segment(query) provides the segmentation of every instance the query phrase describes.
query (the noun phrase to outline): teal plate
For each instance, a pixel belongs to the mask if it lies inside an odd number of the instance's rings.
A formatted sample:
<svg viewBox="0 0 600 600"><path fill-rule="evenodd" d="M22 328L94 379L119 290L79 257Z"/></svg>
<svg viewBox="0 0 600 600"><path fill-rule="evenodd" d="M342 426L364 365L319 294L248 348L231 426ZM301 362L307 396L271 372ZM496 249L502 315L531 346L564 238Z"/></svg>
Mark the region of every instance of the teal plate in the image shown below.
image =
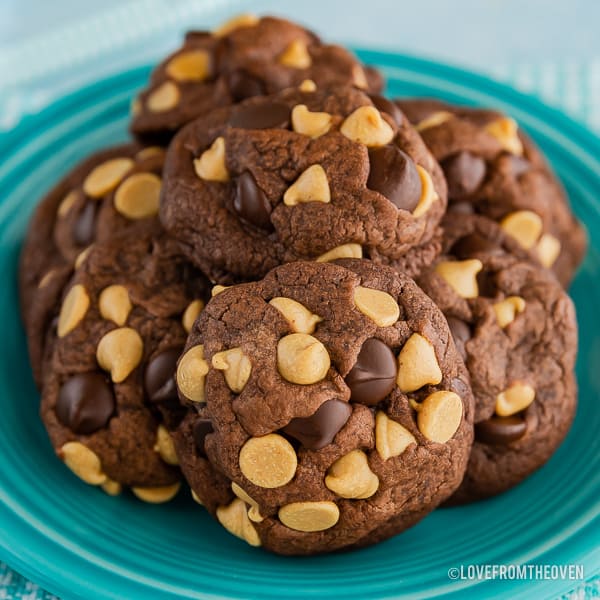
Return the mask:
<svg viewBox="0 0 600 600"><path fill-rule="evenodd" d="M495 106L512 114L544 149L568 190L575 210L590 231L591 250L572 288L581 329L578 375L581 392L579 410L571 433L548 464L524 483L500 497L471 506L436 511L413 529L380 545L357 552L303 559L278 557L250 547L227 534L184 494L167 506L146 505L127 495L114 499L80 482L55 458L38 417L38 398L29 370L23 331L20 325L16 286L18 253L29 216L38 198L83 156L94 150L126 139L128 107L134 92L146 82L150 68L142 68L112 77L68 96L0 138L0 310L4 342L0 348L0 454L3 460L0 481L0 559L62 598L303 598L387 598L405 595L416 598L444 595L459 598L551 598L578 587L582 582L567 580L530 582L453 580L447 575L450 568L473 564L582 564L587 581L600 574L600 413L598 409L600 350L600 326L597 315L600 304L600 141L561 114L513 90L471 73L410 57L364 51L361 58L382 68L389 81L389 95L426 95L466 104Z"/></svg>

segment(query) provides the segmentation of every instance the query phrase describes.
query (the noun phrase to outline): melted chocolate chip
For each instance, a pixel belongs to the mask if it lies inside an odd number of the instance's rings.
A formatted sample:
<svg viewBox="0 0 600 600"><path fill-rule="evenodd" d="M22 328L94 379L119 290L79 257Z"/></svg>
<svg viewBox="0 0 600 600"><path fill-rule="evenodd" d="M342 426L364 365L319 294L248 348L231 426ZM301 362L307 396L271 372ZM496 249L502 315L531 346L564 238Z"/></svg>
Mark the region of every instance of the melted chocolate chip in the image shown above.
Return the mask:
<svg viewBox="0 0 600 600"><path fill-rule="evenodd" d="M144 376L144 384L146 393L150 402L162 402L177 399L178 395L175 380L176 367L178 359L181 354L181 349L170 349L154 357L147 365Z"/></svg>
<svg viewBox="0 0 600 600"><path fill-rule="evenodd" d="M382 96L374 94L369 96L375 107L381 112L385 112L395 121L397 125L400 125L404 119L404 115L398 106L386 98Z"/></svg>
<svg viewBox="0 0 600 600"><path fill-rule="evenodd" d="M450 253L462 260L473 258L476 254L496 254L503 251L496 242L485 237L477 232L474 232L457 240L451 248Z"/></svg>
<svg viewBox="0 0 600 600"><path fill-rule="evenodd" d="M420 200L422 189L420 177L413 160L395 145L388 145L376 148L369 149L370 170L367 187L384 195L399 208L412 212Z"/></svg>
<svg viewBox="0 0 600 600"><path fill-rule="evenodd" d="M206 457L205 446L205 440L207 435L213 432L212 424L210 419L198 419L193 426L193 435L195 443L198 453L202 456Z"/></svg>
<svg viewBox="0 0 600 600"><path fill-rule="evenodd" d="M468 324L462 320L454 317L448 317L447 319L449 327L457 349L464 360L466 359L466 353L465 344L471 337L471 330Z"/></svg>
<svg viewBox="0 0 600 600"><path fill-rule="evenodd" d="M475 437L477 441L488 444L497 445L505 445L515 441L523 437L527 430L527 424L524 418L518 414L506 417L494 416L475 425Z"/></svg>
<svg viewBox="0 0 600 600"><path fill-rule="evenodd" d="M458 200L471 195L475 192L484 180L486 172L486 162L480 157L476 156L471 153L466 151L462 151L447 158L441 164L448 183L448 196L450 200Z"/></svg>
<svg viewBox="0 0 600 600"><path fill-rule="evenodd" d="M115 410L115 398L110 384L102 374L92 372L75 375L65 382L61 388L59 393L55 410L59 421L75 433L88 435L106 426Z"/></svg>
<svg viewBox="0 0 600 600"><path fill-rule="evenodd" d="M235 210L243 220L262 229L268 230L272 230L272 224L270 220L270 215L272 208L264 192L258 185L253 176L249 171L245 171L238 178L233 204Z"/></svg>
<svg viewBox="0 0 600 600"><path fill-rule="evenodd" d="M396 358L391 350L386 344L375 338L370 338L365 341L359 353L355 364L347 375L345 381L351 391L351 401L371 406L375 405L386 397L394 388L396 382L397 368Z"/></svg>
<svg viewBox="0 0 600 600"><path fill-rule="evenodd" d="M290 109L286 104L275 102L269 102L244 106L239 106L233 113L230 119L229 124L233 127L244 129L270 129L279 128L284 129L288 127L290 122Z"/></svg>
<svg viewBox="0 0 600 600"><path fill-rule="evenodd" d="M262 81L243 70L237 70L230 73L227 78L227 84L234 102L238 102L244 99L256 96L262 96L266 94L266 89Z"/></svg>
<svg viewBox="0 0 600 600"><path fill-rule="evenodd" d="M80 212L73 226L72 231L73 238L76 244L80 246L88 246L93 242L95 235L95 229L97 205L96 201L88 201Z"/></svg>
<svg viewBox="0 0 600 600"><path fill-rule="evenodd" d="M497 288L495 283L495 279L493 274L488 272L484 269L478 273L476 277L478 286L478 295L482 297L494 298L496 296Z"/></svg>
<svg viewBox="0 0 600 600"><path fill-rule="evenodd" d="M312 450L318 450L331 443L336 435L345 424L349 418L352 412L352 407L347 403L336 399L325 401L312 416L303 418L293 418L288 425L282 429L284 433L297 440L306 448Z"/></svg>

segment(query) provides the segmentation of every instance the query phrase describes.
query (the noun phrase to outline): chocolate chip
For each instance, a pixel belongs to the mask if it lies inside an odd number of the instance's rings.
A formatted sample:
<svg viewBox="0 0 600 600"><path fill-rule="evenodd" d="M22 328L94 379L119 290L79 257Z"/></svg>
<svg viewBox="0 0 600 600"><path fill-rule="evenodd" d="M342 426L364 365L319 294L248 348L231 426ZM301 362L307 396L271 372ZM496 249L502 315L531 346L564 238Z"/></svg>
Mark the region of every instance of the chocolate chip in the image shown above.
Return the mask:
<svg viewBox="0 0 600 600"><path fill-rule="evenodd" d="M387 145L369 150L370 170L367 187L384 195L399 208L412 212L417 205L421 197L422 185L415 163L411 158L394 145Z"/></svg>
<svg viewBox="0 0 600 600"><path fill-rule="evenodd" d="M351 401L358 402L370 406L375 405L386 397L394 388L396 382L397 368L396 358L391 350L386 344L375 338L369 338L363 344L355 364L347 375L345 381L351 391Z"/></svg>
<svg viewBox="0 0 600 600"><path fill-rule="evenodd" d="M205 440L207 435L213 432L212 424L210 419L198 419L193 426L193 435L196 447L199 454L206 457L205 446Z"/></svg>
<svg viewBox="0 0 600 600"><path fill-rule="evenodd" d="M502 248L495 242L476 232L470 234L461 238L455 242L450 251L451 254L462 260L468 259L472 258L478 254L497 254L502 252Z"/></svg>
<svg viewBox="0 0 600 600"><path fill-rule="evenodd" d="M448 197L452 200L459 200L472 194L478 189L485 177L486 171L486 162L480 157L476 156L471 153L466 151L462 151L447 158L441 164L448 183Z"/></svg>
<svg viewBox="0 0 600 600"><path fill-rule="evenodd" d="M95 201L88 201L80 212L74 224L73 223L72 233L75 243L80 246L87 246L91 244L95 236L95 228L97 204Z"/></svg>
<svg viewBox="0 0 600 600"><path fill-rule="evenodd" d="M331 443L335 436L346 423L352 412L352 407L347 403L336 399L325 401L312 416L303 418L293 418L288 425L282 431L297 440L306 448L312 450L318 450Z"/></svg>
<svg viewBox="0 0 600 600"><path fill-rule="evenodd" d="M385 112L395 121L397 125L400 125L404 119L404 115L398 106L386 98L382 96L374 94L369 96L375 107L381 112Z"/></svg>
<svg viewBox="0 0 600 600"><path fill-rule="evenodd" d="M258 185L253 176L249 171L245 171L238 178L233 204L235 210L244 221L266 230L272 230L272 224L270 220L270 215L272 208L264 192Z"/></svg>
<svg viewBox="0 0 600 600"><path fill-rule="evenodd" d="M447 319L450 330L456 346L464 361L466 358L466 353L465 344L471 337L471 330L468 324L462 320L454 317L448 317Z"/></svg>
<svg viewBox="0 0 600 600"><path fill-rule="evenodd" d="M517 156L511 155L507 158L510 162L510 170L512 175L516 178L520 177L521 175L530 170L532 166L530 162L524 158Z"/></svg>
<svg viewBox="0 0 600 600"><path fill-rule="evenodd" d="M75 375L65 382L60 389L55 410L59 421L75 433L88 435L106 426L115 410L115 398L111 387L107 380L102 374L91 372Z"/></svg>
<svg viewBox="0 0 600 600"><path fill-rule="evenodd" d="M230 73L227 78L227 84L234 102L238 102L247 98L258 96L262 96L266 94L266 90L262 81L243 70L237 70Z"/></svg>
<svg viewBox="0 0 600 600"><path fill-rule="evenodd" d="M263 103L244 106L239 106L233 113L230 119L229 124L233 127L244 129L267 129L280 128L284 129L288 127L290 122L290 109L286 104L275 102L261 102Z"/></svg>
<svg viewBox="0 0 600 600"><path fill-rule="evenodd" d="M175 399L178 397L175 379L175 375L177 362L181 354L181 349L178 348L165 351L153 358L147 365L144 376L144 384L146 393L150 402L162 402Z"/></svg>
<svg viewBox="0 0 600 600"><path fill-rule="evenodd" d="M493 298L496 296L497 288L495 282L494 276L490 273L484 269L477 274L476 279L477 279L479 296L484 297Z"/></svg>
<svg viewBox="0 0 600 600"><path fill-rule="evenodd" d="M494 416L475 425L475 437L477 441L488 444L497 445L505 445L515 441L523 437L527 430L527 424L524 418L518 414L506 417Z"/></svg>

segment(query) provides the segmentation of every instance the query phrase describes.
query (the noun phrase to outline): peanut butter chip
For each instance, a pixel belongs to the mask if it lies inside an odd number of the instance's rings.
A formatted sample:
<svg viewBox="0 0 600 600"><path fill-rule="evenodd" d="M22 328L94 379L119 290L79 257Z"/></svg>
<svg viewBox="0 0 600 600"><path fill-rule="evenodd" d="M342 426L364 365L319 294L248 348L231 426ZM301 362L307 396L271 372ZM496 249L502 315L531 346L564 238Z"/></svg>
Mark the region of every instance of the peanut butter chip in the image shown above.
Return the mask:
<svg viewBox="0 0 600 600"><path fill-rule="evenodd" d="M317 339L310 335L301 333L293 333L280 339L277 346L277 364L279 372L283 378L292 383L304 385L314 384L324 379L330 367L330 357L324 345Z"/></svg>
<svg viewBox="0 0 600 600"><path fill-rule="evenodd" d="M493 305L497 320L500 327L503 328L513 322L517 314L521 313L525 310L526 304L525 300L518 296L510 296L504 300Z"/></svg>
<svg viewBox="0 0 600 600"><path fill-rule="evenodd" d="M238 394L242 392L251 374L252 364L249 357L243 353L242 349L238 347L216 353L212 359L212 367L223 372L225 380L229 388L234 392Z"/></svg>
<svg viewBox="0 0 600 600"><path fill-rule="evenodd" d="M258 17L252 14L241 14L228 20L212 32L215 37L222 37L237 29L251 27L257 25L260 20Z"/></svg>
<svg viewBox="0 0 600 600"><path fill-rule="evenodd" d="M419 165L415 165L421 181L421 196L417 205L414 209L412 215L417 218L425 214L438 198L438 194L436 192L430 175L424 168Z"/></svg>
<svg viewBox="0 0 600 600"><path fill-rule="evenodd" d="M248 513L248 517L251 521L259 523L263 521L264 517L260 513L258 503L245 492L239 485L234 482L232 482L231 486L233 491L236 496L249 505Z"/></svg>
<svg viewBox="0 0 600 600"><path fill-rule="evenodd" d="M286 191L283 198L284 204L288 206L294 206L300 203L315 202L329 203L331 199L329 185L326 173L321 165L316 164L306 169L290 187Z"/></svg>
<svg viewBox="0 0 600 600"><path fill-rule="evenodd" d="M235 498L228 506L219 506L216 511L217 518L223 527L233 535L247 542L249 545L257 547L261 545L260 537L248 517L244 501L239 498Z"/></svg>
<svg viewBox="0 0 600 600"><path fill-rule="evenodd" d="M211 63L210 55L205 50L193 50L176 55L167 65L166 70L167 75L177 81L191 81L198 82L202 81L208 77L210 73Z"/></svg>
<svg viewBox="0 0 600 600"><path fill-rule="evenodd" d="M74 264L74 268L79 269L83 264L89 255L92 249L93 245L92 243L90 246L89 246L79 253L75 260Z"/></svg>
<svg viewBox="0 0 600 600"><path fill-rule="evenodd" d="M122 327L111 331L103 336L98 345L96 355L97 361L100 367L111 374L111 378L114 383L119 383L124 381L140 363L143 353L143 342L138 332L134 329L127 327Z"/></svg>
<svg viewBox="0 0 600 600"><path fill-rule="evenodd" d="M72 190L64 197L59 206L57 213L59 217L64 218L69 212L76 200L77 200L78 194L75 190Z"/></svg>
<svg viewBox="0 0 600 600"><path fill-rule="evenodd" d="M202 501L199 496L198 496L194 490L191 490L191 494L192 498L194 501L195 502L201 506L205 506L204 505Z"/></svg>
<svg viewBox="0 0 600 600"><path fill-rule="evenodd" d="M148 503L157 504L168 502L173 499L178 492L181 486L180 481L170 486L150 487L132 487L132 492L141 500Z"/></svg>
<svg viewBox="0 0 600 600"><path fill-rule="evenodd" d="M354 141L364 144L369 147L383 146L391 142L394 137L394 131L390 125L383 119L380 112L374 106L362 106L349 115L341 125L340 132L348 138Z"/></svg>
<svg viewBox="0 0 600 600"><path fill-rule="evenodd" d="M102 490L109 496L115 496L119 495L122 491L122 486L120 483L107 478L107 479L101 486Z"/></svg>
<svg viewBox="0 0 600 600"><path fill-rule="evenodd" d="M342 498L361 499L365 499L371 497L377 490L379 486L379 480L376 474L372 472L369 466L366 454L361 450L354 450L337 460L329 469L325 481L326 487Z"/></svg>
<svg viewBox="0 0 600 600"><path fill-rule="evenodd" d="M188 334L191 332L194 323L203 309L204 307L204 302L198 299L191 302L186 309L183 315L182 319L182 323L184 328Z"/></svg>
<svg viewBox="0 0 600 600"><path fill-rule="evenodd" d="M289 298L281 297L277 297L270 300L269 304L276 308L288 322L292 332L297 333L312 334L315 330L317 324L322 321L322 318L314 314L302 304Z"/></svg>
<svg viewBox="0 0 600 600"><path fill-rule="evenodd" d="M380 327L388 327L396 323L400 315L399 307L397 303L391 295L382 291L358 286L354 292L354 302L358 310L367 316Z"/></svg>
<svg viewBox="0 0 600 600"><path fill-rule="evenodd" d="M93 198L99 198L107 194L115 188L127 173L134 165L133 159L128 158L114 158L103 163L94 168L85 179L83 185L83 190L85 194Z"/></svg>
<svg viewBox="0 0 600 600"><path fill-rule="evenodd" d="M527 210L512 212L501 221L501 228L508 234L517 240L522 247L526 249L532 249L538 240L542 232L543 226L542 220L536 213Z"/></svg>
<svg viewBox="0 0 600 600"><path fill-rule="evenodd" d="M350 243L348 244L340 245L328 251L316 258L316 262L330 262L342 258L362 258L363 256L362 246L360 244Z"/></svg>
<svg viewBox="0 0 600 600"><path fill-rule="evenodd" d="M183 356L178 364L176 377L177 385L182 394L191 401L196 402L205 402L205 379L209 369L208 364L204 358L204 351L202 345L198 345L189 349Z"/></svg>
<svg viewBox="0 0 600 600"><path fill-rule="evenodd" d="M554 264L560 253L561 249L561 243L557 238L550 234L547 233L542 235L538 243L535 248L535 252L539 260L544 267L549 268Z"/></svg>
<svg viewBox="0 0 600 600"><path fill-rule="evenodd" d="M307 80L302 81L299 87L299 91L306 93L311 93L316 91L317 87L314 81L310 79L305 79Z"/></svg>
<svg viewBox="0 0 600 600"><path fill-rule="evenodd" d="M159 425L157 431L157 436L154 451L158 453L163 461L171 465L178 465L179 463L172 437L164 425Z"/></svg>
<svg viewBox="0 0 600 600"><path fill-rule="evenodd" d="M279 63L287 67L298 69L305 69L311 66L312 61L305 42L301 40L293 40L279 58Z"/></svg>
<svg viewBox="0 0 600 600"><path fill-rule="evenodd" d="M105 319L112 321L119 326L123 326L126 322L132 307L129 297L128 290L123 285L112 285L105 288L101 293L99 297L99 308L101 316Z"/></svg>
<svg viewBox="0 0 600 600"><path fill-rule="evenodd" d="M413 333L407 341L400 352L398 358L398 365L397 384L402 392L409 392L414 391L428 384L438 385L442 380L442 373L437 360L433 346L425 337L417 333Z"/></svg>
<svg viewBox="0 0 600 600"><path fill-rule="evenodd" d="M326 112L313 112L309 111L306 105L301 104L294 107L291 116L293 128L295 132L308 136L314 139L323 135L329 131L332 125L332 118L330 114Z"/></svg>
<svg viewBox="0 0 600 600"><path fill-rule="evenodd" d="M437 264L434 271L443 278L454 290L459 296L466 299L475 298L479 295L479 290L476 276L483 267L481 261L477 259L470 259L461 261L443 261Z"/></svg>
<svg viewBox="0 0 600 600"><path fill-rule="evenodd" d="M147 99L146 103L149 111L156 113L169 111L179 104L180 96L180 91L176 84L170 81L167 81L154 90Z"/></svg>
<svg viewBox="0 0 600 600"><path fill-rule="evenodd" d="M417 123L415 127L417 131L421 132L426 130L440 125L451 119L453 116L450 112L444 111L439 111L434 113Z"/></svg>
<svg viewBox="0 0 600 600"><path fill-rule="evenodd" d="M297 465L297 458L294 449L288 441L280 435L272 433L261 437L250 438L243 446L239 455L239 463L242 474L252 483L262 488L276 488L284 485L291 481L295 474Z"/></svg>
<svg viewBox="0 0 600 600"><path fill-rule="evenodd" d="M161 178L152 173L136 173L127 178L119 187L115 194L114 202L116 210L128 219L141 219L150 217L158 214L160 193L161 191Z"/></svg>
<svg viewBox="0 0 600 600"><path fill-rule="evenodd" d="M213 297L219 294L227 289L232 286L227 286L216 284L211 290L211 297Z"/></svg>
<svg viewBox="0 0 600 600"><path fill-rule="evenodd" d="M60 339L72 331L81 321L84 317L90 305L90 299L83 285L77 283L69 291L65 297L60 311L57 328L57 334Z"/></svg>
<svg viewBox="0 0 600 600"><path fill-rule="evenodd" d="M160 156L164 157L165 153L165 149L159 146L149 146L142 149L136 154L136 158L141 161L146 160L149 158L154 157Z"/></svg>
<svg viewBox="0 0 600 600"><path fill-rule="evenodd" d="M209 149L204 152L199 158L194 160L194 165L195 171L198 177L207 181L225 182L229 180L229 174L225 165L225 141L223 137L217 137Z"/></svg>
<svg viewBox="0 0 600 600"><path fill-rule="evenodd" d="M42 289L48 285L54 277L56 273L56 270L52 269L46 273L40 280L38 284L38 289Z"/></svg>
<svg viewBox="0 0 600 600"><path fill-rule="evenodd" d="M287 527L298 531L311 532L326 530L334 526L339 521L339 509L335 503L327 501L320 501L318 502L298 502L289 504L280 508L278 515L281 522Z"/></svg>
<svg viewBox="0 0 600 600"><path fill-rule="evenodd" d="M368 87L368 82L363 68L361 65L355 64L352 70L353 82L354 86L365 91Z"/></svg>
<svg viewBox="0 0 600 600"><path fill-rule="evenodd" d="M523 145L518 135L518 126L515 120L511 118L505 117L488 124L485 128L486 131L498 140L504 150L512 154L519 156L523 155Z"/></svg>
<svg viewBox="0 0 600 600"><path fill-rule="evenodd" d="M76 475L85 482L91 485L101 485L107 481L107 475L103 472L99 457L91 450L79 442L68 442L60 448L58 453L60 457L69 469Z"/></svg>
<svg viewBox="0 0 600 600"><path fill-rule="evenodd" d="M400 424L389 418L383 411L378 411L376 415L375 436L376 434L376 448L378 453L384 461L402 454L407 447L411 444L416 444L416 440L412 434Z"/></svg>
<svg viewBox="0 0 600 600"><path fill-rule="evenodd" d="M462 402L460 397L456 393L448 391L439 391L428 396L418 408L417 424L420 431L426 438L434 442L441 443L445 443L453 437L460 425L462 417Z"/></svg>
<svg viewBox="0 0 600 600"><path fill-rule="evenodd" d="M495 411L498 416L504 417L513 415L527 408L535 400L535 391L533 387L527 384L517 382L513 384L507 389L497 395Z"/></svg>

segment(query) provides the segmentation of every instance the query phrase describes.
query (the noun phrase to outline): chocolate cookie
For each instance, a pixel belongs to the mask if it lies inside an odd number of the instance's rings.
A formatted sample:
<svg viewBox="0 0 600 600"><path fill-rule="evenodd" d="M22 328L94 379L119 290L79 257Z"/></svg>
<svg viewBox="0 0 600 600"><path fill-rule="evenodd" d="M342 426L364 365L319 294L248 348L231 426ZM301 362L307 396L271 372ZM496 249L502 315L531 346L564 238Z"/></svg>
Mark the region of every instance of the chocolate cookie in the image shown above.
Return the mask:
<svg viewBox="0 0 600 600"><path fill-rule="evenodd" d="M75 266L81 263L92 244L106 240L119 231L128 231L157 218L164 150L157 147L144 148L135 144L128 144L95 153L77 166L56 185L40 203L32 218L22 251L19 275L22 314L28 338L30 356L35 379L41 385L43 356L48 325L57 315L60 298Z"/></svg>
<svg viewBox="0 0 600 600"><path fill-rule="evenodd" d="M227 288L211 299L194 326L176 372L179 394L192 409L175 436L181 467L198 498L226 529L250 543L283 554L311 554L372 544L410 527L453 493L462 478L472 440L472 398L464 365L456 350L443 315L409 278L369 261L345 259L336 264L300 262L277 267L261 281Z"/></svg>
<svg viewBox="0 0 600 600"><path fill-rule="evenodd" d="M515 121L496 111L457 107L433 100L408 100L397 102L417 128L431 151L442 166L447 179L450 210L463 214L478 213L497 221L506 233L513 236L525 248L535 253L542 264L553 270L564 286L568 284L584 255L586 247L586 234L572 214L564 191L537 147L518 127Z"/></svg>
<svg viewBox="0 0 600 600"><path fill-rule="evenodd" d="M253 96L270 94L304 83L304 87L349 84L376 94L383 88L382 78L374 69L363 66L350 52L339 46L323 44L315 34L291 22L271 17L258 18L250 15L240 15L213 32L194 31L187 34L183 46L159 65L152 74L149 87L141 93L133 105L132 133L141 138L166 142L182 126L215 108L231 104Z"/></svg>
<svg viewBox="0 0 600 600"><path fill-rule="evenodd" d="M482 216L449 214L444 221L444 255L417 281L441 309L447 318L457 346L467 365L475 398L475 441L464 481L451 501L455 503L469 501L497 494L517 484L547 461L567 433L576 409L576 383L573 372L577 345L577 331L573 304L552 274L532 263L514 240L505 234L497 224Z"/></svg>
<svg viewBox="0 0 600 600"><path fill-rule="evenodd" d="M185 127L172 141L166 158L160 217L167 230L180 241L189 259L202 267L223 270L245 279L259 278L276 265L297 260L328 261L343 257L364 258L402 268L411 249L421 247L421 264L434 257L435 251L427 251L446 206L446 189L443 173L409 122L393 104L378 98L375 105L367 95L352 87L332 87L313 91L291 88L273 96L253 98L232 107L219 109Z"/></svg>
<svg viewBox="0 0 600 600"><path fill-rule="evenodd" d="M41 415L57 455L86 483L102 486L109 494L118 493L124 484L143 500L156 503L168 500L178 491L180 476L168 428L176 427L182 415L174 378L175 368L193 321L203 306L209 283L183 260L175 243L165 236L156 220L137 227L134 235L127 231L95 245L66 288L54 334L55 340L43 387Z"/></svg>

